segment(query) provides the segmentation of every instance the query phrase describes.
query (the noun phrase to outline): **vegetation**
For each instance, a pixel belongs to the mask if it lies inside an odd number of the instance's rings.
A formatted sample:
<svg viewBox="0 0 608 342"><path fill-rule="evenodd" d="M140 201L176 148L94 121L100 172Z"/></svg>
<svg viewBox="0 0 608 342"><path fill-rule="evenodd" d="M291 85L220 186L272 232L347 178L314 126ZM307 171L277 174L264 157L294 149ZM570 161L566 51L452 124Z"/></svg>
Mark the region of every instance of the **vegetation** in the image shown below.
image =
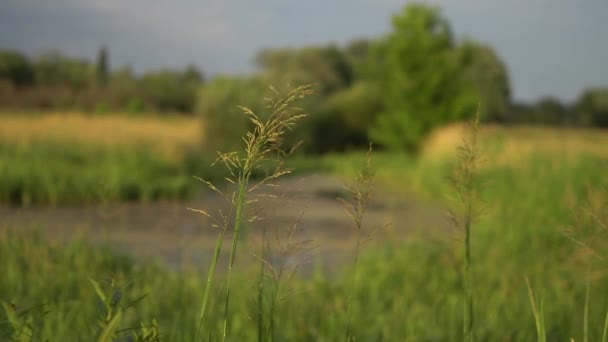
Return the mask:
<svg viewBox="0 0 608 342"><path fill-rule="evenodd" d="M608 299L603 295L608 287L604 254L608 241L605 226L606 181L605 174L605 153L591 137L597 132L499 128L489 126L479 130L479 149L484 157L476 174L481 183L486 210L470 232L475 325L475 340L536 340L535 316L547 341L566 338L598 340L603 336ZM113 336L158 332L162 340L195 340L200 309L192 303L202 303L204 278L185 269L177 273L152 264L135 264L127 259L77 241L66 247L59 247L39 236L35 238L3 229L0 263L5 276L0 279L0 289L6 302L0 326L3 336L14 336L24 326L32 333L58 340L91 339L105 331L96 322L106 319L108 310L95 303L96 291L89 278L96 279L102 291L118 293L116 307L126 306L144 294L148 295L133 308L122 310ZM433 234L411 235L405 240L397 238L363 250L357 266L355 288L348 268L339 276L327 276L319 272L309 278L293 277L289 279L290 295L273 303L274 339L305 340L342 340L349 320L352 334L357 340L462 340L462 269L465 260L461 243L442 231L443 238ZM424 155L417 161L391 153L373 153L377 182L409 190L414 189L442 201L452 192L445 176L451 174L456 159L452 148L460 138L461 129L457 126L439 132L423 146ZM257 268L239 267L237 261L231 288L229 337L248 340L260 338L259 316L259 292L270 291L270 286L260 286ZM226 288L218 293L211 290L206 310L203 339L222 337ZM341 174L352 174L366 157L360 154L326 156L321 161L325 168ZM216 288L226 281L226 272L219 272L211 282ZM350 304L350 319L345 315ZM585 305L587 292L591 300Z"/></svg>
<svg viewBox="0 0 608 342"><path fill-rule="evenodd" d="M548 123L556 125L606 126L608 93L604 88L587 89L572 106L547 97L532 105L512 103L507 69L492 48L471 40L459 41L438 9L414 3L393 17L392 31L381 38L356 40L344 46L326 45L262 50L257 56L258 74L238 77L218 76L206 83L199 69L151 71L136 77L129 67L111 69L109 48L101 47L95 63L51 53L30 58L12 50L0 52L0 105L12 112L0 115L0 204L22 205L182 199L203 186L193 176L226 199L228 208L215 213L197 207L191 210L210 217L217 234L214 252L199 264L174 269L155 261L134 261L109 246L93 246L80 237L62 245L48 236L0 223L0 341L191 341L210 340L257 341L376 340L399 341L544 341L573 340L608 342L608 220L607 135L605 129L508 126L486 123ZM296 172L320 171L355 180L344 189L342 202L353 223L352 265L334 264L328 273L318 264L312 274L299 274L296 255L311 246L299 237L296 224L274 232L264 225L260 241L253 241L247 233L260 218L247 209L294 168ZM383 187L427 199L445 208L452 226L440 231L422 230L406 220L391 223L400 230L387 230L388 237L362 248L371 230L365 220L373 196L382 196ZM135 114L141 111L198 113L198 118ZM312 83L283 94L266 85ZM90 113L34 113L32 109L79 109ZM479 113L472 132L459 122L471 117L477 105ZM242 257L246 249L255 251L253 263ZM214 162L226 168L221 174L209 167ZM309 154L293 154L296 147ZM370 140L378 147L372 154Z"/></svg>
<svg viewBox="0 0 608 342"><path fill-rule="evenodd" d="M371 57L373 62L370 66L370 77L385 94L383 98L383 110L369 129L371 138L388 147L395 149L413 150L427 133L436 126L450 122L462 120L475 111L475 94L464 81L462 56L459 50L456 46L447 20L440 16L438 10L420 5L410 5L402 13L393 17L393 32L376 44Z"/></svg>
<svg viewBox="0 0 608 342"><path fill-rule="evenodd" d="M46 110L85 110L91 112L99 112L120 111L133 113L144 112L179 112L186 113L193 112L199 87L204 83L204 75L194 66L189 66L181 70L167 70L151 71L137 77L129 65L111 70L110 65L110 53L108 47L101 47L95 64L87 60L68 57L56 51L52 51L35 57L29 57L13 50L0 50L0 107L9 109Z"/></svg>
<svg viewBox="0 0 608 342"><path fill-rule="evenodd" d="M0 132L0 202L16 204L40 204L77 203L121 200L142 201L185 198L194 188L193 175L210 176L208 170L194 154L194 148L199 144L200 130L196 121L185 119L130 118L117 115L113 116L93 117L76 114L57 114L38 117L1 116Z"/></svg>

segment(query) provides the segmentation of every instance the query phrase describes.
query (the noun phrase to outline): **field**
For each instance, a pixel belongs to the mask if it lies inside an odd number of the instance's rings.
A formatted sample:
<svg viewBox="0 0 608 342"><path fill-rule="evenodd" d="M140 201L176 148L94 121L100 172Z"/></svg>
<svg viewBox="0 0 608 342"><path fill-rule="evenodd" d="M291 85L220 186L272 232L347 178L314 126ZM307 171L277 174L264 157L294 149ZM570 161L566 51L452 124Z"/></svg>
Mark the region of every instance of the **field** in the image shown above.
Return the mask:
<svg viewBox="0 0 608 342"><path fill-rule="evenodd" d="M242 240L258 255L245 264L237 261L231 289L229 339L235 341L263 340L332 341L353 338L359 341L463 341L463 288L472 289L476 341L540 341L538 330L546 334L546 341L605 341L608 321L607 245L608 132L599 130L575 130L526 127L483 126L477 134L480 160L467 196L459 197L452 180L461 185L467 178L457 172L465 157L456 147L462 143L465 126L457 125L439 129L427 140L418 158L385 151L372 152L371 161L375 173L375 202L392 195L436 204L441 213L450 210L466 220L468 204L473 205L470 240L472 283L463 284L464 234L460 229L405 229L414 224L406 214L380 232L373 232L374 243L362 244L358 263L344 261L327 270L313 248L313 263L303 272L289 276L303 245L280 232L272 243L250 242L263 235L253 233ZM141 340L154 340L157 331L162 341L195 341L210 258L179 268L122 255L112 245L94 246L84 237L68 243L47 238L44 225L36 235L20 226L0 224L0 292L5 305L0 314L0 336L25 341L47 338L52 341L95 340L106 332L122 341L135 334ZM126 199L184 198L202 184L190 183L191 174L204 169L185 153L200 142L199 130L188 118L162 123L154 118L85 117L71 113L68 126L61 116L20 119L0 116L2 141L0 198L6 203L55 203ZM290 160L297 176L320 171L352 181L363 166L367 154L360 152ZM222 340L227 273L218 270L209 301L202 339ZM355 230L344 235L352 254L356 248ZM364 218L362 231L373 231L369 223ZM400 211L417 210L415 206L402 206ZM116 178L106 184L109 169ZM245 249L239 257L248 260ZM328 197L346 196L339 192Z"/></svg>
<svg viewBox="0 0 608 342"><path fill-rule="evenodd" d="M189 118L165 118L135 117L118 114L99 116L85 115L76 113L32 114L22 115L6 114L0 115L0 169L3 176L0 182L0 202L18 204L45 204L98 202L102 200L127 200L144 201L158 199L177 199L186 197L192 182L192 175L197 173L193 152L201 141L201 130L199 121Z"/></svg>

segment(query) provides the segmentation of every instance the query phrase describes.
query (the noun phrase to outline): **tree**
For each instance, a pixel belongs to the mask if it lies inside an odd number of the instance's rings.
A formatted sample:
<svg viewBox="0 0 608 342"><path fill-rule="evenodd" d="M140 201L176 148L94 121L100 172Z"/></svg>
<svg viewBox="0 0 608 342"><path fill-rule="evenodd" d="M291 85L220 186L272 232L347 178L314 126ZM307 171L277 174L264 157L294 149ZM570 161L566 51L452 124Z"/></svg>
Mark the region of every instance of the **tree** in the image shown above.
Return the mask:
<svg viewBox="0 0 608 342"><path fill-rule="evenodd" d="M97 81L99 85L105 85L108 80L110 70L109 61L109 54L108 50L106 46L102 46L98 52L96 64L96 71Z"/></svg>
<svg viewBox="0 0 608 342"><path fill-rule="evenodd" d="M580 121L584 124L602 127L608 127L608 87L602 88L592 88L584 91L577 102L576 107L576 111Z"/></svg>
<svg viewBox="0 0 608 342"><path fill-rule="evenodd" d="M379 143L389 148L412 150L416 150L422 138L435 126L453 121L461 120L475 115L476 100L474 88L465 78L463 70L464 56L461 50L456 48L453 36L447 20L441 16L438 9L420 4L411 4L393 18L392 23L393 31L377 43L371 53L366 77L383 92L383 109L370 129L370 136Z"/></svg>
<svg viewBox="0 0 608 342"><path fill-rule="evenodd" d="M34 80L34 72L32 66L27 57L18 52L10 50L0 50L0 79L8 80L13 86L24 86L33 84Z"/></svg>
<svg viewBox="0 0 608 342"><path fill-rule="evenodd" d="M316 92L319 96L324 97L351 84L354 78L352 67L344 53L334 45L326 46L312 46L296 49L266 49L259 52L256 57L256 64L260 67L262 72L267 79L272 80L272 84L318 84Z"/></svg>
<svg viewBox="0 0 608 342"><path fill-rule="evenodd" d="M510 83L507 69L505 65L493 49L489 46L471 41L467 41L461 47L465 56L465 61L464 70L466 79L472 83L476 92L479 101L481 114L486 120L503 122L507 121L511 102L511 94Z"/></svg>
<svg viewBox="0 0 608 342"><path fill-rule="evenodd" d="M76 90L81 90L89 85L94 78L94 69L89 61L80 59L65 57L56 51L52 51L39 56L33 63L37 85L52 86L62 86Z"/></svg>
<svg viewBox="0 0 608 342"><path fill-rule="evenodd" d="M381 95L378 89L363 81L359 81L348 88L338 92L329 97L321 111L315 115L310 120L313 126L312 133L312 142L307 145L310 151L319 153L331 151L340 151L350 147L367 147L369 142L367 131L382 107Z"/></svg>
<svg viewBox="0 0 608 342"><path fill-rule="evenodd" d="M165 111L174 111L190 113L194 111L196 104L199 88L201 84L202 77L198 71L194 71L191 67L183 71L177 71L168 69L145 73L139 81L141 90L146 101L151 104L156 110Z"/></svg>

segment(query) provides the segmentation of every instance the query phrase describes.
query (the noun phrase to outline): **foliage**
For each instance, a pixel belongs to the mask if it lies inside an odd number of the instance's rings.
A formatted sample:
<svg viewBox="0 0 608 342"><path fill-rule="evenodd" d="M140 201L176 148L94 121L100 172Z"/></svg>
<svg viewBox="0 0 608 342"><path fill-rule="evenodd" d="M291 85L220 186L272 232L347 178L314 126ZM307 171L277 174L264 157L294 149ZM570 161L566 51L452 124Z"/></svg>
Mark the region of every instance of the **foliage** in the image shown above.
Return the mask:
<svg viewBox="0 0 608 342"><path fill-rule="evenodd" d="M423 137L433 128L439 125L469 117L475 112L475 94L470 84L466 83L463 73L463 52L456 47L452 33L447 20L441 16L438 9L419 4L409 4L401 13L394 16L392 21L393 31L377 43L370 58L369 77L383 92L384 111L378 115L376 122L370 129L370 136L376 141L389 148L398 149L415 150Z"/></svg>
<svg viewBox="0 0 608 342"><path fill-rule="evenodd" d="M585 124L603 127L608 127L608 88L595 88L584 91L576 105L576 110L581 119Z"/></svg>
<svg viewBox="0 0 608 342"><path fill-rule="evenodd" d="M311 133L309 138L310 142L306 145L311 152L319 152L338 151L353 148L361 148L368 143L367 129L374 121L382 106L380 91L367 82L359 81L348 88L335 93L326 100L324 107L316 116L311 117Z"/></svg>
<svg viewBox="0 0 608 342"><path fill-rule="evenodd" d="M28 59L23 55L18 52L9 50L0 50L0 79L8 80L12 85L19 86L30 85L34 80L34 72L33 67Z"/></svg>
<svg viewBox="0 0 608 342"><path fill-rule="evenodd" d="M260 67L262 74L274 84L316 84L317 91L320 97L323 98L351 84L354 78L352 67L343 52L333 44L326 46L312 46L296 49L270 49L262 50L256 57L256 63Z"/></svg>
<svg viewBox="0 0 608 342"><path fill-rule="evenodd" d="M196 102L199 90L199 86L202 82L202 77L195 67L190 67L182 72L170 70L163 70L155 72L149 72L143 75L139 81L142 95L147 103L153 103L154 108L161 111L169 111L173 110L181 112L193 112Z"/></svg>
<svg viewBox="0 0 608 342"><path fill-rule="evenodd" d="M205 139L204 151L214 159L219 151L234 150L242 146L241 138L251 126L250 121L238 106L243 103L247 103L249 108L263 118L267 116L264 100L268 86L258 78L243 78L217 77L205 85L198 100L197 110L204 124L203 128Z"/></svg>
<svg viewBox="0 0 608 342"><path fill-rule="evenodd" d="M489 121L495 121L504 122L509 114L511 100L510 95L510 85L508 72L504 63L490 46L472 41L466 41L461 47L465 56L465 64L464 68L465 78L473 84L480 106L479 110L482 117Z"/></svg>
<svg viewBox="0 0 608 342"><path fill-rule="evenodd" d="M14 51L4 51L0 52L0 92L0 106L12 108L39 109L75 109L96 111L100 108L138 112L144 110L162 112L193 112L199 87L204 83L203 73L191 64L182 70L163 70L147 72L138 78L127 65L111 71L109 50L105 47L101 47L94 65L89 60L66 57L56 50L31 58Z"/></svg>

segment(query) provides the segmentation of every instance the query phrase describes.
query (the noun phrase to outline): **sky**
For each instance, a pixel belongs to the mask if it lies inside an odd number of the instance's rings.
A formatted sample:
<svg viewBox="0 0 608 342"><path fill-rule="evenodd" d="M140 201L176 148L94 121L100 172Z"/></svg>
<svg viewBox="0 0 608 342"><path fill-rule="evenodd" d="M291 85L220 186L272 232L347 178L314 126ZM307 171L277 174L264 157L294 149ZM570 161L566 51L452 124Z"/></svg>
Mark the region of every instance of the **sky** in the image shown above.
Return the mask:
<svg viewBox="0 0 608 342"><path fill-rule="evenodd" d="M203 69L207 75L253 72L253 56L261 48L330 43L343 44L354 38L375 38L390 31L390 17L401 9L408 1L386 0L76 0L0 0L0 48L17 49L32 56L55 48L69 56L93 59L102 44L108 46L113 67L129 64L137 71L169 67L180 68L192 63ZM533 101L545 96L552 96L568 102L574 100L587 87L608 86L608 0L437 0L425 2L440 6L458 37L469 37L491 45L506 64L510 73L514 100Z"/></svg>

